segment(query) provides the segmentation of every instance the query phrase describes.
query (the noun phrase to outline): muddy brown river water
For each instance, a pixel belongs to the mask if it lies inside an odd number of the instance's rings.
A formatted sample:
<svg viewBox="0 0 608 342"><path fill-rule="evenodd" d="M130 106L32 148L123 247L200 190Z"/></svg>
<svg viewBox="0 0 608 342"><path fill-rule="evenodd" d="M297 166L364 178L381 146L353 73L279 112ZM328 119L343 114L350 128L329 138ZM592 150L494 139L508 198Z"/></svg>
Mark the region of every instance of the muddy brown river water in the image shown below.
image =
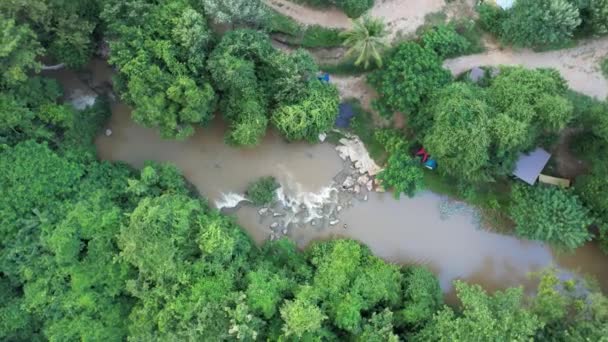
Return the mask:
<svg viewBox="0 0 608 342"><path fill-rule="evenodd" d="M371 192L366 200L352 198L352 206L346 206L339 214L340 224L331 226L305 224L289 229L287 235L303 248L313 240L342 237L355 239L365 244L377 255L389 261L402 264L424 264L436 272L449 300L452 280L459 279L474 281L491 291L515 285L534 286L527 276L531 272L552 265L558 267L566 277L573 274L595 277L604 290L608 290L608 259L595 244L589 244L570 254L560 254L543 244L479 229L469 212L458 212L445 219L441 218L439 207L446 198L427 191L413 198L394 199L390 194ZM230 193L243 193L248 183L262 176L274 175L291 194L330 202L333 198L319 195L333 186L333 177L345 167L333 145L327 143L312 145L305 143L288 143L271 130L262 143L254 149L238 149L223 144L225 126L221 120L214 120L210 127L198 129L195 135L186 141L170 141L161 139L155 130L142 127L131 120L129 106L117 102L112 105L113 115L105 127L112 130L112 136L99 135L96 141L99 157L104 160L123 161L140 168L145 161L172 162L182 170L186 178L212 203L222 200L223 196ZM275 218L271 215L260 216L257 208L245 204L232 212L238 222L259 245L272 233L269 227ZM70 100L90 94L85 85L70 71L46 73L56 78L66 87L66 99ZM102 84L96 78L102 74L107 79L108 68L102 63L92 63L93 79L89 84Z"/></svg>

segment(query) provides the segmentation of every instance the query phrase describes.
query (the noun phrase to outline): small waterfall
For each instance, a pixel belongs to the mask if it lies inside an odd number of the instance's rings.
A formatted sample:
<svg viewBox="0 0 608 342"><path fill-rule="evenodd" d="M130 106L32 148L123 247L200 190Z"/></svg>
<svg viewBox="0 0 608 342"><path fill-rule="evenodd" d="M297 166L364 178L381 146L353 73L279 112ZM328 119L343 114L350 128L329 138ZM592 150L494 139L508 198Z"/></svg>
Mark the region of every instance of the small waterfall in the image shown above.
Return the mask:
<svg viewBox="0 0 608 342"><path fill-rule="evenodd" d="M324 212L325 209L338 201L338 190L332 186L323 187L319 192L309 192L303 191L301 185L297 183L292 183L290 187L281 186L276 192L278 201L283 208L287 213L284 224L287 225L292 222L297 223L308 223L313 220L329 217L332 211Z"/></svg>
<svg viewBox="0 0 608 342"><path fill-rule="evenodd" d="M246 201L250 201L242 195L237 193L229 192L231 193L224 193L220 194L222 195L221 199L217 200L215 203L217 210L221 210L225 208L233 208L239 205L239 203Z"/></svg>

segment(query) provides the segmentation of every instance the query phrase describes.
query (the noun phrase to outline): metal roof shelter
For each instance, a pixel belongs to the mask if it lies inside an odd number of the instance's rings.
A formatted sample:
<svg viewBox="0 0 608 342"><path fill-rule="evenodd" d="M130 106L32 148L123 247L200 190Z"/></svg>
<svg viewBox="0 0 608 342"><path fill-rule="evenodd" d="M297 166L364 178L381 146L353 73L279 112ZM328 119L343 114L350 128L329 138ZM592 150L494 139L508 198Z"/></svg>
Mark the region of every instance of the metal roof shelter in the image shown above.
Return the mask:
<svg viewBox="0 0 608 342"><path fill-rule="evenodd" d="M541 172L548 162L551 156L548 152L541 148L537 148L528 154L521 153L517 162L515 170L513 173L513 175L525 182L531 185L534 185L538 178Z"/></svg>

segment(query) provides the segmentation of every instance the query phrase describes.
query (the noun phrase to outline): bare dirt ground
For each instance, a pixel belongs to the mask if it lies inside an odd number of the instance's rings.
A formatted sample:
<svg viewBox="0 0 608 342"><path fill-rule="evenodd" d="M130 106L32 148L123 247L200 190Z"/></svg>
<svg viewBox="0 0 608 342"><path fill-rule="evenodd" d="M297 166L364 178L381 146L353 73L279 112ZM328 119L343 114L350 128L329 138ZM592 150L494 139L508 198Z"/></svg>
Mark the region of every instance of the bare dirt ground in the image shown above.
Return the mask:
<svg viewBox="0 0 608 342"><path fill-rule="evenodd" d="M544 52L537 52L527 49L516 50L508 49L501 50L493 49L481 54L465 56L445 61L444 66L456 75L466 71L476 66L521 65L531 68L556 68L565 79L572 89L581 93L601 99L605 99L608 95L608 80L604 77L599 69L599 63L608 51L608 38L583 42L574 48Z"/></svg>
<svg viewBox="0 0 608 342"><path fill-rule="evenodd" d="M397 36L406 36L414 33L418 27L424 23L424 19L427 14L441 11L446 5L445 0L377 0L374 6L370 11L370 16L375 17L382 18L390 31L389 39L393 39ZM280 13L284 14L305 25L318 25L333 28L349 29L352 25L351 20L342 12L336 8L324 9L314 8L293 3L287 0L266 0L267 5Z"/></svg>

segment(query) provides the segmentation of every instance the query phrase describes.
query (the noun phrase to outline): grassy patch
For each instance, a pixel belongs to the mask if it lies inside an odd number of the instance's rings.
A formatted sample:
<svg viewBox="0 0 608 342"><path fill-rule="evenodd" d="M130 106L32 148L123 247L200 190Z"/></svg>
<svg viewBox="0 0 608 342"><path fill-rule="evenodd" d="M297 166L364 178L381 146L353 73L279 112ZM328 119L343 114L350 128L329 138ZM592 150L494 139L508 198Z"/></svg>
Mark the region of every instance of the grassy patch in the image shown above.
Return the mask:
<svg viewBox="0 0 608 342"><path fill-rule="evenodd" d="M267 28L271 33L280 33L285 34L291 36L297 36L301 34L302 28L296 21L289 17L281 14L271 9L270 17Z"/></svg>
<svg viewBox="0 0 608 342"><path fill-rule="evenodd" d="M306 48L334 47L341 46L343 40L340 36L341 30L337 29L333 29L327 28L317 25L313 25L306 28L301 38L300 45Z"/></svg>
<svg viewBox="0 0 608 342"><path fill-rule="evenodd" d="M291 45L307 48L328 48L341 46L343 39L339 36L341 29L328 28L317 25L307 26L302 26L291 18L275 11L271 11L270 18L266 27L269 33L277 33L285 35L284 42Z"/></svg>

